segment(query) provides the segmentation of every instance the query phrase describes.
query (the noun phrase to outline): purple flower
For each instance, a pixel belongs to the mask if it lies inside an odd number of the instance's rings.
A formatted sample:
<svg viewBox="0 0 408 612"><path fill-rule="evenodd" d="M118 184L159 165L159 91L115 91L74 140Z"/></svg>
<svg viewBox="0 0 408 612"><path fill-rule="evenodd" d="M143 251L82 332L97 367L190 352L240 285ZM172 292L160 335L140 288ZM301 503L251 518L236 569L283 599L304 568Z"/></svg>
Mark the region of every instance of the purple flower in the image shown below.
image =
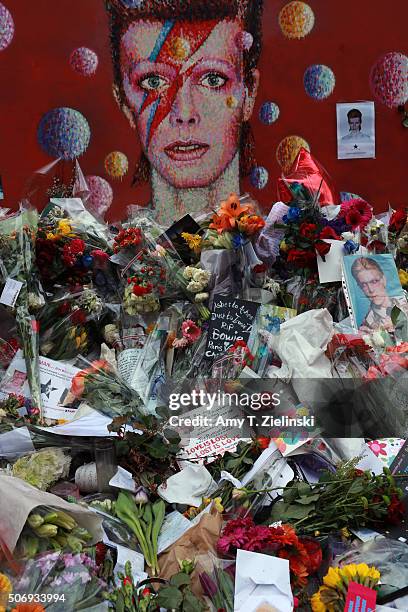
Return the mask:
<svg viewBox="0 0 408 612"><path fill-rule="evenodd" d="M79 575L72 572L64 572L64 575L63 573L62 577L65 583L69 584L73 584L78 576Z"/></svg>

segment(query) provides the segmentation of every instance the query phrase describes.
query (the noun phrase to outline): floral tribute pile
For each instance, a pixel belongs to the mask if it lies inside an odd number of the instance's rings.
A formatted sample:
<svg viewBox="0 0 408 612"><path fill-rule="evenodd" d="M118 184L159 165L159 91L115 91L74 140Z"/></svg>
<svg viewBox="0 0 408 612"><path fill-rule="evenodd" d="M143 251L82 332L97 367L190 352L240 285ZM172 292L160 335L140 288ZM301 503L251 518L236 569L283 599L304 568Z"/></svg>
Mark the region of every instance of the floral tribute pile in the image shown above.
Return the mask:
<svg viewBox="0 0 408 612"><path fill-rule="evenodd" d="M0 583L0 612L42 612L114 610L118 612L263 610L325 612L350 611L357 597L373 610L394 602L398 609L408 609L402 577L407 567L406 517L408 334L408 211L401 205L378 216L364 199L345 192L335 205L321 206L305 180L288 184L286 203L276 202L265 215L249 195L230 194L214 211L176 219L171 227L160 226L151 210L133 207L126 221L109 225L93 215L72 191L75 181L37 212L25 200L17 213L0 209ZM364 324L359 325L356 305L362 304Z"/></svg>

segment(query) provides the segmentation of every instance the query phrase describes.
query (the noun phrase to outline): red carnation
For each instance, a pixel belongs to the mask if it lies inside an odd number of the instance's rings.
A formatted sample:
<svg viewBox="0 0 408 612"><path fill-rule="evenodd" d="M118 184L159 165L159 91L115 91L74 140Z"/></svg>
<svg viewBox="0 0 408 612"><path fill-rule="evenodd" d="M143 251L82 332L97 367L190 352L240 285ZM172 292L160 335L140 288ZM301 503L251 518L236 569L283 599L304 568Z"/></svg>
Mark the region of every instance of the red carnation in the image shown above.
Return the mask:
<svg viewBox="0 0 408 612"><path fill-rule="evenodd" d="M75 255L82 255L85 249L85 244L83 240L78 238L72 240L69 244L69 248L71 252Z"/></svg>
<svg viewBox="0 0 408 612"><path fill-rule="evenodd" d="M328 243L323 241L319 241L315 243L315 247L320 256L323 258L328 254L331 248L331 244Z"/></svg>
<svg viewBox="0 0 408 612"><path fill-rule="evenodd" d="M149 287L145 287L141 285L134 285L133 290L132 290L134 295L138 296L142 296L148 294L150 291Z"/></svg>
<svg viewBox="0 0 408 612"><path fill-rule="evenodd" d="M313 239L316 233L317 229L317 228L316 224L303 222L300 226L299 231L300 235L305 238L309 239Z"/></svg>
<svg viewBox="0 0 408 612"><path fill-rule="evenodd" d="M299 538L300 543L302 544L306 550L308 557L308 562L306 562L306 566L309 574L313 574L319 569L322 562L322 551L320 543L316 540L309 538L303 537L305 538Z"/></svg>
<svg viewBox="0 0 408 612"><path fill-rule="evenodd" d="M321 239L329 239L340 240L341 238L332 227L328 226L327 226L320 232L319 237Z"/></svg>

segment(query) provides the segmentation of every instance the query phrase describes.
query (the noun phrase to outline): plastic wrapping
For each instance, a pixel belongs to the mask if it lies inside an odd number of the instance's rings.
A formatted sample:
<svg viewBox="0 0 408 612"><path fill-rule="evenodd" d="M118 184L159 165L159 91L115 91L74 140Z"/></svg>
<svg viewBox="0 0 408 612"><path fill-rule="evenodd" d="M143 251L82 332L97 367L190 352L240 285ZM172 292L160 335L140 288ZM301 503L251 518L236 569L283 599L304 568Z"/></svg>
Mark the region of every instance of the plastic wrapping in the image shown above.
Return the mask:
<svg viewBox="0 0 408 612"><path fill-rule="evenodd" d="M71 459L69 455L65 453L63 449L59 447L52 447L43 449L21 457L12 465L11 472L13 476L24 480L28 483L42 490L47 490L56 482L61 478L64 478L68 475Z"/></svg>
<svg viewBox="0 0 408 612"><path fill-rule="evenodd" d="M128 414L134 416L145 413L143 402L139 394L126 383L107 361L99 360L91 363L84 358L79 358L79 367L84 367L81 371L75 375L72 381L71 392L76 398L84 401L95 410L112 418Z"/></svg>
<svg viewBox="0 0 408 612"><path fill-rule="evenodd" d="M62 292L53 297L42 310L39 317L40 329L40 350L42 355L58 360L67 360L75 357L79 354L87 355L93 345L93 339L98 337L97 331L101 320L106 310L103 302L96 292L85 288L75 293Z"/></svg>
<svg viewBox="0 0 408 612"><path fill-rule="evenodd" d="M21 575L13 583L13 600L16 604L40 602L46 608L47 612L59 612L63 610L86 610L96 605L101 605L103 600L102 593L106 586L97 574L97 568L92 558L82 553L78 554L53 552L44 554L29 560L23 567Z"/></svg>

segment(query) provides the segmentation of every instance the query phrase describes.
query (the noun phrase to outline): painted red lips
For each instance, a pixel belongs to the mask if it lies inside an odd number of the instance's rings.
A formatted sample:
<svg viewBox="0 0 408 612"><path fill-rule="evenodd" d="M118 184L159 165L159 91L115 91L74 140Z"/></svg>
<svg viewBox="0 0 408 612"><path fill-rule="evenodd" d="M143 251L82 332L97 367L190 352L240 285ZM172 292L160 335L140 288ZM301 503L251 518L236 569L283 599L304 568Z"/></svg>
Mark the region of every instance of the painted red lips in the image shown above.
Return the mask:
<svg viewBox="0 0 408 612"><path fill-rule="evenodd" d="M185 162L197 160L204 156L209 149L209 145L201 142L193 141L177 141L166 147L165 152L169 158L175 161L180 161Z"/></svg>

